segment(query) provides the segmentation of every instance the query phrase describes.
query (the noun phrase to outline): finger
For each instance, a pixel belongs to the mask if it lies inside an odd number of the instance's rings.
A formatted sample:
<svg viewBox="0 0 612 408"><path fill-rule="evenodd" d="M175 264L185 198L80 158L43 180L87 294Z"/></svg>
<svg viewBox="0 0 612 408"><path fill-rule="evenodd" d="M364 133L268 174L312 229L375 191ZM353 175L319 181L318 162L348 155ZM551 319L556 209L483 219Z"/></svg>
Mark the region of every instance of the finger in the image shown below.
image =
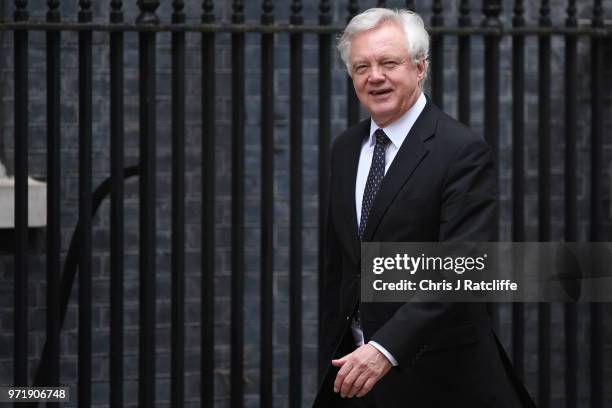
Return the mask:
<svg viewBox="0 0 612 408"><path fill-rule="evenodd" d="M331 362L333 366L340 367L346 363L346 360L343 358L339 359L333 360Z"/></svg>
<svg viewBox="0 0 612 408"><path fill-rule="evenodd" d="M368 376L366 372L362 372L357 379L356 379L348 393L348 397L351 398L353 397L360 392L363 386L369 377Z"/></svg>
<svg viewBox="0 0 612 408"><path fill-rule="evenodd" d="M365 395L369 392L370 392L376 382L373 378L369 377L366 381L361 389L357 394L356 396L359 398L364 396Z"/></svg>
<svg viewBox="0 0 612 408"><path fill-rule="evenodd" d="M361 370L355 364L345 378L343 383L340 388L340 392L342 397L348 397L351 390L356 379L361 375L363 371Z"/></svg>
<svg viewBox="0 0 612 408"><path fill-rule="evenodd" d="M339 392L346 376L350 371L351 365L349 362L348 364L344 364L337 374L336 377L334 384L334 392Z"/></svg>
<svg viewBox="0 0 612 408"><path fill-rule="evenodd" d="M331 361L333 366L340 367L345 364L348 360L348 357L353 353L350 353L338 359L334 359Z"/></svg>

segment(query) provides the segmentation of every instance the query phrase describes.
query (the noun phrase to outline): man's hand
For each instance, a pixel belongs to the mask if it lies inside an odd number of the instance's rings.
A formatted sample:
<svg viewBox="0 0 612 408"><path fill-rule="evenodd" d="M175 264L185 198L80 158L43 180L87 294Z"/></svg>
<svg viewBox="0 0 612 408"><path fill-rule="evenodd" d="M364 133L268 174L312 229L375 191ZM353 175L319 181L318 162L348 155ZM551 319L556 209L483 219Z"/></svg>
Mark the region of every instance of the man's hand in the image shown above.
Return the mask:
<svg viewBox="0 0 612 408"><path fill-rule="evenodd" d="M368 393L379 380L391 369L392 365L388 359L379 351L374 347L368 344L364 344L351 353L337 360L332 360L332 366L341 367L336 377L334 384L334 392L339 392L343 398L356 396L361 397Z"/></svg>

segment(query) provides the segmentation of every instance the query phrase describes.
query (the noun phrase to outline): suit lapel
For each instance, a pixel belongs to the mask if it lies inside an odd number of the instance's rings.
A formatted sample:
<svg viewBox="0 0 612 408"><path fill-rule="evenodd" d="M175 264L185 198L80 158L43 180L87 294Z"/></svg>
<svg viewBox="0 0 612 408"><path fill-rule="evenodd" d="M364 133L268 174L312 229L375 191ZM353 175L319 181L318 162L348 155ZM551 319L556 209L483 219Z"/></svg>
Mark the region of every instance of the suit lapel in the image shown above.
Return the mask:
<svg viewBox="0 0 612 408"><path fill-rule="evenodd" d="M357 263L360 257L360 247L358 237L357 217L356 213L355 194L355 189L358 165L361 149L364 138L368 136L370 123L369 119L361 122L356 129L355 133L351 136L346 158L346 162L343 167L345 172L341 179L346 181L343 186L343 206L342 210L345 215L344 242L348 243L348 250L353 260Z"/></svg>
<svg viewBox="0 0 612 408"><path fill-rule="evenodd" d="M409 179L417 167L427 154L428 150L423 142L434 134L438 116L438 112L429 99L428 97L426 105L411 129L396 155L383 180L370 213L364 234L363 241L370 241L387 209L401 188Z"/></svg>

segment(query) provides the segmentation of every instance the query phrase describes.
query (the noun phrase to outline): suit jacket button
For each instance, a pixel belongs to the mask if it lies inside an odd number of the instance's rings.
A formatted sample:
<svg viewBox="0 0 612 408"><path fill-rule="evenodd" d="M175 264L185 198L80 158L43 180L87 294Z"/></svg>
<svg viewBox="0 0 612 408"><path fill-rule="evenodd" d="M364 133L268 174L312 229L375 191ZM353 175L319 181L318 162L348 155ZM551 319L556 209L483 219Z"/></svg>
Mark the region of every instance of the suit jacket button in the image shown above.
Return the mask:
<svg viewBox="0 0 612 408"><path fill-rule="evenodd" d="M346 317L347 322L350 318L350 316L346 316Z"/></svg>

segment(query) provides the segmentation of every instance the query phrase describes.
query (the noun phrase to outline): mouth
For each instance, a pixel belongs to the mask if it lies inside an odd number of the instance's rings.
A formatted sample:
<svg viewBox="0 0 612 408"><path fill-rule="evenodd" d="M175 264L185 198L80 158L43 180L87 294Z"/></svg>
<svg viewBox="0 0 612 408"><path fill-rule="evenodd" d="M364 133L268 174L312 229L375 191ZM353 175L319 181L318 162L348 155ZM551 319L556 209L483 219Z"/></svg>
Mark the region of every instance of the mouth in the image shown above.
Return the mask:
<svg viewBox="0 0 612 408"><path fill-rule="evenodd" d="M392 90L390 89L378 89L370 91L369 90L370 95L377 96L386 95L392 92Z"/></svg>

